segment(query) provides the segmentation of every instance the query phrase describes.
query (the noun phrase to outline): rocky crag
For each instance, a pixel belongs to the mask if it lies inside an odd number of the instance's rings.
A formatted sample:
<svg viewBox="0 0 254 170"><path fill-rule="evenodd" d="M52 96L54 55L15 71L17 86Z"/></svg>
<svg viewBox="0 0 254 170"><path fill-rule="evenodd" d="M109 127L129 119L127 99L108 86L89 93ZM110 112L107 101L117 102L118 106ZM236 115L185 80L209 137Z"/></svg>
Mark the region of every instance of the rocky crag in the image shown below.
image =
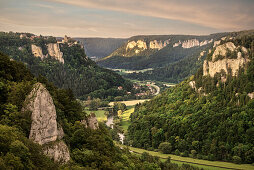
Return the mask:
<svg viewBox="0 0 254 170"><path fill-rule="evenodd" d="M59 44L57 43L49 43L47 46L47 48L48 54L44 55L42 51L42 48L33 44L31 45L31 49L34 56L37 57L41 58L42 60L49 57L50 56L56 60L57 60L62 63L64 64L63 54L60 50Z"/></svg>
<svg viewBox="0 0 254 170"><path fill-rule="evenodd" d="M68 148L62 139L64 135L63 129L57 124L56 117L56 110L51 96L47 89L40 83L36 83L33 89L30 93L26 98L24 106L22 110L31 112L31 118L32 122L31 127L29 138L36 143L42 145L44 153L50 157L56 162L61 163L67 163L70 159L70 154Z"/></svg>
<svg viewBox="0 0 254 170"><path fill-rule="evenodd" d="M81 123L85 125L86 128L88 128L88 127L94 130L98 129L99 127L99 125L95 114L93 113L92 113L83 120L82 121Z"/></svg>
<svg viewBox="0 0 254 170"><path fill-rule="evenodd" d="M210 75L208 76L214 77L216 73L220 73L222 70L227 74L228 74L230 69L232 76L237 76L238 70L242 67L246 65L250 60L248 58L248 50L244 47L237 47L231 42L227 42L227 43L217 46L213 52L211 61L205 60L203 66L203 75L205 76ZM228 58L227 55L229 53L234 53L235 51L236 55L235 58ZM222 80L225 81L225 75Z"/></svg>

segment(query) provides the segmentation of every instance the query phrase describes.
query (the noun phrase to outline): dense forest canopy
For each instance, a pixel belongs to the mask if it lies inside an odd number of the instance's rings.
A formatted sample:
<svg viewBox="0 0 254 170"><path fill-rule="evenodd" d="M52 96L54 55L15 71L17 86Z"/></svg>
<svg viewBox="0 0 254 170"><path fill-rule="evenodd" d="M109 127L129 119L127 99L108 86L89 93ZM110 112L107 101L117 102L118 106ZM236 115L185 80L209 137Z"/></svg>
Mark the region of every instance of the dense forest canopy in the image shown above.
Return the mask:
<svg viewBox="0 0 254 170"><path fill-rule="evenodd" d="M202 66L195 75L177 85L177 86L167 90L150 101L144 103L136 106L135 111L131 116L131 125L129 126L127 143L130 145L151 150L157 149L163 143L161 147L168 143L169 152L179 155L211 160L233 161L237 163L254 163L254 155L254 101L250 96L254 91L254 35L251 33L242 32L234 34L234 38L228 41L233 43L237 46L242 46L248 49L248 59L250 60L246 66L241 68L236 77L229 74L226 75L226 80L223 84L220 77L225 76L225 71L212 77L208 76L203 76L203 70ZM234 53L227 53L227 58L235 59L236 57ZM190 81L195 81L196 88L190 87Z"/></svg>
<svg viewBox="0 0 254 170"><path fill-rule="evenodd" d="M124 169L127 167L134 169L199 169L188 165L179 166L175 164L170 163L170 157L166 162L161 162L158 157L153 157L146 153L139 156L130 153L128 149L121 149L114 144L108 128L103 124L99 124L99 129L95 130L86 127L81 122L87 114L83 110L81 105L76 99L70 89L59 89L42 76L36 77L31 73L23 63L15 61L0 52L0 154L0 169ZM67 164L61 165L53 161L44 155L42 146L33 142L28 138L31 126L31 113L22 111L25 99L32 89L34 84L38 82L43 83L52 97L56 108L57 120L58 124L62 127L65 134L63 139L67 145L71 156L71 160Z"/></svg>
<svg viewBox="0 0 254 170"><path fill-rule="evenodd" d="M50 81L54 83L57 87L64 88L70 88L73 92L75 96L85 100L89 96L97 98L112 100L117 96L122 96L126 94L126 92L131 90L132 84L128 81L124 79L119 75L109 70L100 67L96 65L93 61L86 57L84 51L79 44L74 44L70 46L68 43L60 43L60 51L63 52L63 58L65 62L64 64L54 59L49 57L42 60L38 57L34 57L31 50L31 45L33 44L38 46L42 48L43 55L47 55L47 43L56 43L56 37L48 37L38 36L32 39L31 37L35 35L26 33L27 37L25 38L20 38L21 33L11 33L0 32L0 51L9 56L14 60L24 62L31 71L35 76L41 75L45 77ZM117 86L122 86L124 90L121 91L117 90Z"/></svg>

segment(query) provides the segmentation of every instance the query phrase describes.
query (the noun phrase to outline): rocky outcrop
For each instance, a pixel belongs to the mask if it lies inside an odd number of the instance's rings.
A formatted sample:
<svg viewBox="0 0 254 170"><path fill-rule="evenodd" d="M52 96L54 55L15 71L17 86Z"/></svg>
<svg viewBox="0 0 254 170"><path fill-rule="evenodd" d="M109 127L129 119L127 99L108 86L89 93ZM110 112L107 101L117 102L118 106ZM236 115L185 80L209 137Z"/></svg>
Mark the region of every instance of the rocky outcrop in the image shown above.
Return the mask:
<svg viewBox="0 0 254 170"><path fill-rule="evenodd" d="M159 50L163 48L169 44L170 42L170 40L165 40L164 42L162 41L152 40L154 41L150 41L149 46L151 49L158 49Z"/></svg>
<svg viewBox="0 0 254 170"><path fill-rule="evenodd" d="M254 92L250 93L248 93L248 96L251 98L249 99L254 99Z"/></svg>
<svg viewBox="0 0 254 170"><path fill-rule="evenodd" d="M137 41L132 41L128 42L127 46L126 47L126 51L130 50L128 49L134 49L132 48L137 47L144 50L147 49L147 46L145 41L139 40Z"/></svg>
<svg viewBox="0 0 254 170"><path fill-rule="evenodd" d="M179 47L177 46L182 45L182 48L190 48L198 46L203 46L213 42L213 39L209 40L206 40L199 42L199 40L195 39L189 39L191 40L186 40L182 42L180 41L178 42L173 44L173 47Z"/></svg>
<svg viewBox="0 0 254 170"><path fill-rule="evenodd" d="M69 150L65 143L61 141L56 142L58 138L60 141L64 135L63 129L57 125L56 116L56 110L51 96L47 89L40 83L36 83L33 89L30 93L26 98L22 111L31 111L31 119L32 121L29 139L43 146L48 146L44 148L44 153L51 153L47 155L52 158L57 162L62 161L66 162L70 160Z"/></svg>
<svg viewBox="0 0 254 170"><path fill-rule="evenodd" d="M182 42L180 41L178 42L173 44L173 47L179 47L177 46L181 45Z"/></svg>
<svg viewBox="0 0 254 170"><path fill-rule="evenodd" d="M65 143L61 140L62 141L57 141L50 145L47 145L43 147L44 154L47 155L57 162L61 164L63 164L69 161L70 159L70 155L69 150Z"/></svg>
<svg viewBox="0 0 254 170"><path fill-rule="evenodd" d="M92 113L83 120L80 122L86 126L86 129L88 127L94 130L98 129L99 127L99 125L95 114L93 113Z"/></svg>
<svg viewBox="0 0 254 170"><path fill-rule="evenodd" d="M60 44L55 43L51 43L47 45L48 52L50 56L62 63L64 63L63 54L60 50L59 45Z"/></svg>
<svg viewBox="0 0 254 170"><path fill-rule="evenodd" d="M223 56L225 57L228 51L232 52L235 51L236 47L234 44L235 43L229 42L226 43L222 45L217 46L212 56L212 60L215 61L217 56Z"/></svg>
<svg viewBox="0 0 254 170"><path fill-rule="evenodd" d="M243 67L250 61L248 58L247 53L248 55L248 50L244 47L237 47L231 42L229 42L222 45L217 46L212 56L212 61L209 61L205 60L203 66L203 74L204 76L208 75L212 77L217 73L221 73L222 69L227 75L229 72L230 69L231 71L232 76L237 76L238 72L238 70L242 67ZM227 58L227 56L226 56L228 51L233 52L237 50L245 51L243 53L239 51L237 54L237 58L235 59ZM216 60L218 56L222 56L224 58L222 59ZM225 75L223 78L223 81L225 81Z"/></svg>
<svg viewBox="0 0 254 170"><path fill-rule="evenodd" d="M213 47L215 47L221 43L221 40L217 40L219 41L214 41L214 43Z"/></svg>
<svg viewBox="0 0 254 170"><path fill-rule="evenodd" d="M45 57L42 52L42 48L37 46L33 44L32 43L31 48L32 52L35 57L38 57L42 59L42 61Z"/></svg>

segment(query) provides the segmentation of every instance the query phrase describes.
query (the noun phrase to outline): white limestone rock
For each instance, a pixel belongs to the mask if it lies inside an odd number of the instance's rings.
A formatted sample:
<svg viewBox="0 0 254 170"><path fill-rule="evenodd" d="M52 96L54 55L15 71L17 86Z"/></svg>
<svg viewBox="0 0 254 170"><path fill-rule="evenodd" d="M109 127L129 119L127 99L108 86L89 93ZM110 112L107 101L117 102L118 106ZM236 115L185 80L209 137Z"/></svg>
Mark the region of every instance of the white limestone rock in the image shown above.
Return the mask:
<svg viewBox="0 0 254 170"><path fill-rule="evenodd" d="M43 149L44 154L48 156L56 162L62 164L67 163L70 159L70 155L69 150L65 143L61 140L61 141L54 142L50 144L44 146Z"/></svg>
<svg viewBox="0 0 254 170"><path fill-rule="evenodd" d="M200 44L198 40L196 39L190 39L192 40L187 40L182 43L182 48L191 48L196 46L200 46Z"/></svg>
<svg viewBox="0 0 254 170"><path fill-rule="evenodd" d="M81 123L85 125L86 129L88 127L94 130L98 129L99 127L99 125L95 114L93 113L90 114L90 115L85 118L87 119L82 120Z"/></svg>
<svg viewBox="0 0 254 170"><path fill-rule="evenodd" d="M254 92L250 93L248 93L248 96L251 98L249 99L254 99Z"/></svg>
<svg viewBox="0 0 254 170"><path fill-rule="evenodd" d="M208 75L212 77L217 73L219 73L223 70L227 75L229 72L230 69L231 71L232 76L237 76L238 72L240 68L245 66L250 60L248 59L247 50L245 47L237 47L231 42L227 42L227 43L217 46L212 56L212 61L209 61L205 60L203 64L203 75L206 76ZM226 54L228 50L229 51L233 52L240 49L244 49L241 51L245 51L246 53L237 52L237 57L236 59L232 59L226 58ZM218 55L222 56L225 58L216 61L216 59ZM226 77L222 77L222 81L224 82L226 81ZM244 53L244 57L243 55Z"/></svg>
<svg viewBox="0 0 254 170"><path fill-rule="evenodd" d="M45 57L42 52L42 48L37 46L33 44L32 43L31 48L32 52L35 57L38 57L42 59L42 61Z"/></svg>
<svg viewBox="0 0 254 170"><path fill-rule="evenodd" d="M139 41L132 41L128 42L127 46L126 47L126 51L129 51L127 50L132 49L137 46L138 48L142 50L146 50L147 48L146 42L142 40L137 40Z"/></svg>
<svg viewBox="0 0 254 170"><path fill-rule="evenodd" d="M151 41L150 40L149 47L151 49L158 49L159 50L167 46L170 42L170 40L165 40L164 42L155 40Z"/></svg>
<svg viewBox="0 0 254 170"><path fill-rule="evenodd" d="M64 134L63 130L61 126L57 124L56 117L56 110L51 96L47 89L40 83L36 83L33 89L30 93L26 98L22 112L27 111L31 111L31 118L32 122L31 127L29 138L30 140L43 146L45 154L54 159L54 161L62 163L63 162L67 162L70 158L68 147L66 145L63 141L56 141L57 139L59 140L63 138ZM54 143L54 145L51 144Z"/></svg>
<svg viewBox="0 0 254 170"><path fill-rule="evenodd" d="M220 55L225 57L228 50L232 52L236 49L236 45L235 47L234 43L230 42L227 42L227 43L217 46L212 56L212 60L215 61L217 56Z"/></svg>
<svg viewBox="0 0 254 170"><path fill-rule="evenodd" d="M58 133L57 132L56 111L55 106L53 102L53 100L51 96L45 87L40 83L36 83L33 89L27 97L25 103L26 104L23 110L27 110L32 112L31 117L32 122L31 127L29 138L30 139L37 143L41 145L50 142L55 141L57 138Z"/></svg>
<svg viewBox="0 0 254 170"><path fill-rule="evenodd" d="M47 45L47 49L50 56L62 63L64 63L63 54L60 50L59 44L57 43L51 43Z"/></svg>

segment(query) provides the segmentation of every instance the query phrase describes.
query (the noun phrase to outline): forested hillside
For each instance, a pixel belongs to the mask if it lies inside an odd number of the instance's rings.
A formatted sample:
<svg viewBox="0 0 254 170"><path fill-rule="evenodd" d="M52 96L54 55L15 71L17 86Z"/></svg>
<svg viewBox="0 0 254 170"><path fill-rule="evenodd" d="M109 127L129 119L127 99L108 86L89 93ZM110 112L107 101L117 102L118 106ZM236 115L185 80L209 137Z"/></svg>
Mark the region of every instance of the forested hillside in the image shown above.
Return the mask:
<svg viewBox="0 0 254 170"><path fill-rule="evenodd" d="M123 150L115 146L110 135L109 131L104 124L100 124L99 129L94 130L85 126L81 122L87 115L75 98L71 90L66 90L57 88L43 77L34 77L31 73L21 62L17 62L0 53L0 149L1 153L0 158L0 169L88 169L124 169L128 167L132 169L196 169L188 165L179 166L175 164L170 163L170 159L163 163L157 158L144 153L139 157L131 153L127 150ZM67 164L59 164L53 161L48 157L44 155L43 149L41 145L35 143L31 140L29 135L31 126L31 113L21 109L25 106L25 99L32 89L34 84L39 82L46 87L53 99L56 108L57 122L63 129L65 135L63 139L67 145L70 153L71 159Z"/></svg>
<svg viewBox="0 0 254 170"><path fill-rule="evenodd" d="M168 89L162 94L157 96L152 100L136 106L135 111L131 116L131 125L129 126L127 143L133 146L153 150L159 148L167 147L167 152L183 156L189 156L201 159L231 161L238 163L254 163L254 68L254 38L253 31L251 32L244 32L236 33L222 41L220 45L214 48L208 54L201 68L197 71L195 75L182 82L176 86Z"/></svg>
<svg viewBox="0 0 254 170"><path fill-rule="evenodd" d="M204 36L180 35L158 35L136 36L132 37L127 40L129 41L108 56L98 61L98 64L105 67L114 68L135 69L156 68L166 66L170 64L178 61L184 58L190 57L194 55L198 57L199 53L205 50L213 45L213 42L228 34L226 33L222 33L220 34L215 34Z"/></svg>
<svg viewBox="0 0 254 170"><path fill-rule="evenodd" d="M11 33L0 32L0 51L8 55L14 60L23 62L31 71L35 76L41 75L47 77L48 80L54 83L57 87L64 88L70 88L73 92L75 96L85 100L88 96L105 99L112 100L117 96L124 96L132 87L131 83L122 78L121 76L109 70L97 66L93 61L86 57L84 50L80 45L72 42L56 43L57 42L55 37L50 37L36 36L26 33L25 35L20 33ZM53 54L47 54L49 49L49 43L53 48ZM118 91L117 86L122 86L124 90ZM57 55L55 58L49 55ZM55 48L59 46L59 50ZM56 51L60 54L55 54Z"/></svg>
<svg viewBox="0 0 254 170"><path fill-rule="evenodd" d="M74 38L77 40L83 43L84 45L85 51L87 56L89 57L93 57L93 59L99 59L105 57L109 55L115 50L121 46L127 41L126 39L118 38Z"/></svg>

